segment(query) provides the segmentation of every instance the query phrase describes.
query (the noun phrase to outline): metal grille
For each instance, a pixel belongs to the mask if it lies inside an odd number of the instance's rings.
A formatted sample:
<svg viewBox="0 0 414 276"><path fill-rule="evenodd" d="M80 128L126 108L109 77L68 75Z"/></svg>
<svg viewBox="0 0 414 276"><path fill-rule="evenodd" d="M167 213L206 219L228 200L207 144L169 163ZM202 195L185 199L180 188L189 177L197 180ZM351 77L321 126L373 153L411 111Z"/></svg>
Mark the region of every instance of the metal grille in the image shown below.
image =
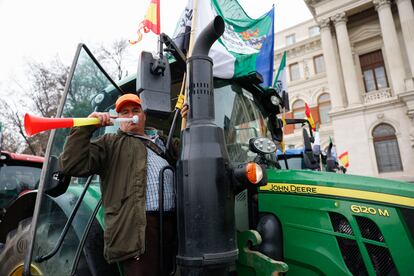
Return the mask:
<svg viewBox="0 0 414 276"><path fill-rule="evenodd" d="M245 190L243 191L236 195L236 196L235 200L238 201L242 201L246 200L247 196L247 190Z"/></svg>
<svg viewBox="0 0 414 276"><path fill-rule="evenodd" d="M193 83L192 86L192 94L195 95L195 94L202 95L202 94L207 95L211 95L211 91L208 83L203 83L199 82L201 83Z"/></svg>
<svg viewBox="0 0 414 276"><path fill-rule="evenodd" d="M352 275L357 276L363 276L368 275L368 273L362 258L362 256L359 250L359 248L355 240L353 240L345 238L337 237L337 241L339 246L345 263Z"/></svg>
<svg viewBox="0 0 414 276"><path fill-rule="evenodd" d="M332 225L335 232L341 233L349 235L354 235L353 231L347 219L342 215L338 213L330 212L329 214Z"/></svg>
<svg viewBox="0 0 414 276"><path fill-rule="evenodd" d="M384 242L384 238L380 230L376 224L370 219L363 217L356 216L356 220L360 229L363 238L364 238L380 242Z"/></svg>
<svg viewBox="0 0 414 276"><path fill-rule="evenodd" d="M385 275L389 276L394 275L399 275L397 271L388 249L384 247L369 244L365 244L368 252L377 276L378 275L381 276L381 275Z"/></svg>
<svg viewBox="0 0 414 276"><path fill-rule="evenodd" d="M368 275L368 273L364 263L358 246L355 240L340 237L336 237L343 259L348 269L352 275L363 276ZM335 232L349 235L354 236L353 231L346 217L338 213L330 212L329 214L332 225Z"/></svg>

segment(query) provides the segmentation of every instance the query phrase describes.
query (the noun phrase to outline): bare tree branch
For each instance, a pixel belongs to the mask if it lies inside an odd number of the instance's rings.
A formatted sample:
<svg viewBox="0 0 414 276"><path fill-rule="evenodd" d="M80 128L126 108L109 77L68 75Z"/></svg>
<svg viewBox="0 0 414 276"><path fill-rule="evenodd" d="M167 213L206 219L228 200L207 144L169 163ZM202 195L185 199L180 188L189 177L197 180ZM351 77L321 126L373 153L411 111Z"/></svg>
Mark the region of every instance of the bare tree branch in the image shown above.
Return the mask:
<svg viewBox="0 0 414 276"><path fill-rule="evenodd" d="M13 152L20 152L41 155L45 154L48 137L50 132L43 132L31 137L27 136L24 129L24 111L28 111L32 114L44 117L55 117L61 98L63 94L69 71L69 67L65 65L57 58L46 64L41 62L31 61L26 61L27 69L25 84L14 79L14 85L18 91L10 89L9 94L13 95L24 94L24 100L17 103L17 99L0 100L0 120L4 126L3 131L3 148ZM126 39L118 39L111 44L110 47L100 46L97 52L97 59L102 63L106 64L110 75L115 77L114 79L119 80L126 76L127 72L124 67L127 51L129 45ZM7 102L15 102L11 105Z"/></svg>
<svg viewBox="0 0 414 276"><path fill-rule="evenodd" d="M56 59L49 64L45 64L33 61L27 62L28 88L15 81L17 86L22 90L25 97L24 101L21 101L17 104L11 105L4 100L0 100L0 117L5 126L5 133L7 133L7 142L4 146L10 147L9 150L16 150L16 147L12 147L13 143L11 141L14 139L18 151L38 155L44 155L46 148L49 132L43 132L32 137L28 137L25 132L23 119L25 110L32 114L44 117L51 117L56 116L58 105L63 92L69 70L67 66L63 65L60 60ZM15 90L10 94L18 94Z"/></svg>
<svg viewBox="0 0 414 276"><path fill-rule="evenodd" d="M97 58L100 62L105 63L110 67L115 68L113 72L109 72L110 75L116 76L116 80L119 80L126 76L126 71L124 68L124 63L126 51L129 45L126 39L121 38L115 41L111 44L109 48L108 48L103 45L102 44L98 50L98 56Z"/></svg>

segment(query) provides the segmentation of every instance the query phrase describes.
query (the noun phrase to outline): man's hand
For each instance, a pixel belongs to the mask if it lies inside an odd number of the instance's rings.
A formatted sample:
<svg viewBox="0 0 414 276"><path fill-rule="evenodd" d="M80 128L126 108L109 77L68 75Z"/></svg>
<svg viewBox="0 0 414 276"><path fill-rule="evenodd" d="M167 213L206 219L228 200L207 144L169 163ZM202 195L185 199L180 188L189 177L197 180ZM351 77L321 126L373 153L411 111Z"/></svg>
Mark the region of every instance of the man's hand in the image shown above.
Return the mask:
<svg viewBox="0 0 414 276"><path fill-rule="evenodd" d="M90 118L98 118L100 120L101 124L101 126L108 126L113 125L113 124L110 119L111 118L109 113L101 112L93 112L87 117Z"/></svg>
<svg viewBox="0 0 414 276"><path fill-rule="evenodd" d="M185 103L182 108L180 112L181 113L181 117L184 118L186 118L189 108L189 105L186 103Z"/></svg>

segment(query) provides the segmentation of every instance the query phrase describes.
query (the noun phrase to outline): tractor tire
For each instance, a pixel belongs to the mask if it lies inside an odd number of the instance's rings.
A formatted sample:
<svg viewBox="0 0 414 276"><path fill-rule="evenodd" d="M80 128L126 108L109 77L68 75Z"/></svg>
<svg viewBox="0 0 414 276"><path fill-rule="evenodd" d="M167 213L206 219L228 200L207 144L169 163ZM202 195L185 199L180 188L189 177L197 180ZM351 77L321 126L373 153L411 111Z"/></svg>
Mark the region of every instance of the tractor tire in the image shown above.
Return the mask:
<svg viewBox="0 0 414 276"><path fill-rule="evenodd" d="M0 254L0 275L4 275L6 276L13 275L17 275L17 271L22 271L24 259L29 245L29 234L32 217L23 220L18 223L18 228L13 230L8 233L5 243Z"/></svg>
<svg viewBox="0 0 414 276"><path fill-rule="evenodd" d="M20 221L17 228L9 232L4 245L0 252L0 276L13 276L22 275L25 257L28 249L30 238L30 228L32 217ZM116 264L108 264L103 256L103 230L95 218L83 249L83 253L80 259L85 261L78 264L76 275L100 276L101 275L119 275L119 271ZM32 265L31 271L32 275L42 275L41 271L45 267L39 267ZM46 233L53 233L50 229L50 225L44 223L43 227L38 227L39 231ZM45 272L48 274L56 274L52 268L48 267Z"/></svg>

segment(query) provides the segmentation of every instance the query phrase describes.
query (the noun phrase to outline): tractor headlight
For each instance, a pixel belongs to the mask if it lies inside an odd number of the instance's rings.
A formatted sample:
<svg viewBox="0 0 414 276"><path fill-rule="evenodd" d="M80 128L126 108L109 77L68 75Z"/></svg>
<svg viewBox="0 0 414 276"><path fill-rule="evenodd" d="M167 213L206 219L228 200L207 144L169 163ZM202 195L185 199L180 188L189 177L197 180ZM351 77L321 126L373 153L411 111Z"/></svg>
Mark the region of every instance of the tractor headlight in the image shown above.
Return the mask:
<svg viewBox="0 0 414 276"><path fill-rule="evenodd" d="M280 105L281 102L280 101L278 97L274 95L270 97L270 100L272 104L276 106Z"/></svg>
<svg viewBox="0 0 414 276"><path fill-rule="evenodd" d="M250 150L256 153L263 154L268 154L272 153L276 151L276 145L273 141L268 138L251 138L249 141L249 146Z"/></svg>

